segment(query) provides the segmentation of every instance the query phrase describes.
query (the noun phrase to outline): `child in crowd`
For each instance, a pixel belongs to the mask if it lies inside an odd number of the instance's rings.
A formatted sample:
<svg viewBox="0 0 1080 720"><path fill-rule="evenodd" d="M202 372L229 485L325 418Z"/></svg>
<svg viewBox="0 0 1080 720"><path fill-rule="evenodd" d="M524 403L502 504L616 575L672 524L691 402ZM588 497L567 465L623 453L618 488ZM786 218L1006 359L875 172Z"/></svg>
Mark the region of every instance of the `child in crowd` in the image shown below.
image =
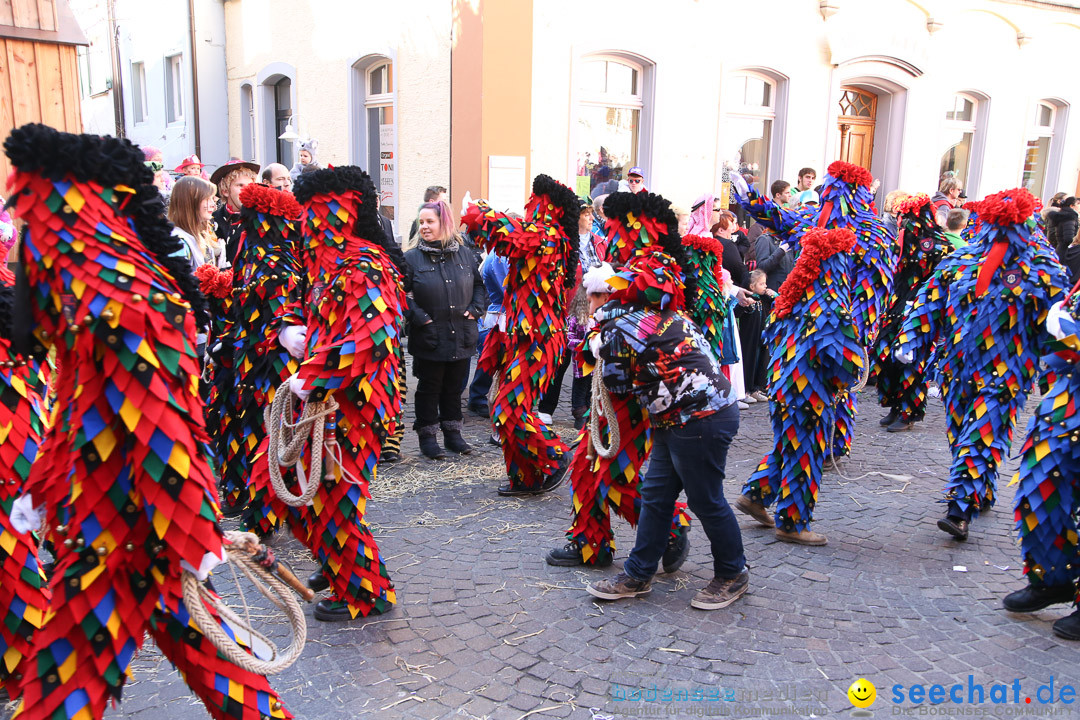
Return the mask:
<svg viewBox="0 0 1080 720"><path fill-rule="evenodd" d="M747 395L760 402L764 402L768 399L765 393L767 369L769 357L764 341L763 334L767 319L771 310L772 299L777 296L776 292L767 288L767 274L762 270L756 269L750 272L750 290L752 302L746 306L736 305L735 313L739 320L738 324L743 357L742 371Z"/></svg>

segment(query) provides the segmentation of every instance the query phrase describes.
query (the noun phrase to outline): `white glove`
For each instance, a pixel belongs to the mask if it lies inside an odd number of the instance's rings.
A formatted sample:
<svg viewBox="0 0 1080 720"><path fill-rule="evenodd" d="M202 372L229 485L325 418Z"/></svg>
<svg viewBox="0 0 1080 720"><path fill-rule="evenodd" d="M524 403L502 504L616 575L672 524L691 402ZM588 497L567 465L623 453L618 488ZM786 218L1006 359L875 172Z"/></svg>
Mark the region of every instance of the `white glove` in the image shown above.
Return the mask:
<svg viewBox="0 0 1080 720"><path fill-rule="evenodd" d="M737 171L735 171L730 174L730 180L740 196L745 197L749 194L749 187L744 177Z"/></svg>
<svg viewBox="0 0 1080 720"><path fill-rule="evenodd" d="M306 344L307 326L299 325L287 325L278 333L278 341L287 351L292 357L299 359L304 357L306 350Z"/></svg>
<svg viewBox="0 0 1080 720"><path fill-rule="evenodd" d="M301 400L306 401L311 393L311 389L307 389L298 375L294 373L289 380L290 389L294 395L298 396Z"/></svg>
<svg viewBox="0 0 1080 720"><path fill-rule="evenodd" d="M598 360L600 359L600 350L603 344L600 333L595 333L589 340L589 348L594 358Z"/></svg>
<svg viewBox="0 0 1080 720"><path fill-rule="evenodd" d="M897 361L903 364L909 364L913 361L914 357L913 351L903 352L896 350L894 352L894 356Z"/></svg>
<svg viewBox="0 0 1080 720"><path fill-rule="evenodd" d="M44 516L44 506L34 506L32 496L25 493L15 500L12 506L10 518L13 527L20 533L27 533L37 530L41 527Z"/></svg>
<svg viewBox="0 0 1080 720"><path fill-rule="evenodd" d="M1060 340L1065 338L1067 334L1061 327L1061 318L1067 318L1072 319L1067 311L1064 310L1064 301L1059 301L1053 305L1049 311L1045 322L1047 329L1054 338Z"/></svg>
<svg viewBox="0 0 1080 720"><path fill-rule="evenodd" d="M205 581L213 568L226 561L226 556L224 546L220 556L208 551L203 557L198 568L193 567L187 560L181 560L181 567L195 575L199 581Z"/></svg>

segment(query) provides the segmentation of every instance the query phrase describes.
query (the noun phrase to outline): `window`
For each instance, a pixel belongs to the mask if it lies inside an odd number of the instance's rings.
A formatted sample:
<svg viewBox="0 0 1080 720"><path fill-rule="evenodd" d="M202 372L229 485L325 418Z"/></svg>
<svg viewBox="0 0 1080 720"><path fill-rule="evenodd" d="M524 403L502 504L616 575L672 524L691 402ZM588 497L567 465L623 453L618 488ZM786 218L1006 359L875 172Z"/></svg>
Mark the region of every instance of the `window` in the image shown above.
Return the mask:
<svg viewBox="0 0 1080 720"><path fill-rule="evenodd" d="M286 132L286 128L291 122L293 118L291 99L292 90L290 77L280 78L273 86L275 128L274 135L276 139L276 162L291 168L293 164L293 140L280 140L280 135Z"/></svg>
<svg viewBox="0 0 1080 720"><path fill-rule="evenodd" d="M773 140L776 120L777 81L763 75L748 73L740 73L727 78L723 86L723 106L726 116L721 152L725 163L745 176L749 176L761 187L766 187L774 179L770 173L770 159L775 153Z"/></svg>
<svg viewBox="0 0 1080 720"><path fill-rule="evenodd" d="M945 149L941 157L939 169L939 178L950 172L963 183L963 187L967 189L971 180L978 112L978 102L976 98L963 94L955 94L951 106L946 112L942 130L942 145Z"/></svg>
<svg viewBox="0 0 1080 720"><path fill-rule="evenodd" d="M145 71L144 63L140 62L131 62L131 69L132 97L132 107L134 123L142 123L146 121L148 117L146 88Z"/></svg>
<svg viewBox="0 0 1080 720"><path fill-rule="evenodd" d="M364 106L367 132L367 149L366 164L370 175L379 190L380 202L380 212L391 220L395 220L397 203L396 138L396 127L394 109L393 62L382 62L369 69L366 74L366 90Z"/></svg>
<svg viewBox="0 0 1080 720"><path fill-rule="evenodd" d="M1057 118L1057 108L1046 101L1041 101L1034 106L1033 121L1028 131L1021 184L1034 195L1041 198L1045 194L1048 174L1054 148L1055 122Z"/></svg>
<svg viewBox="0 0 1080 720"><path fill-rule="evenodd" d="M642 154L643 140L641 129L647 109L644 92L646 67L619 58L585 58L577 71L577 100L574 124L574 148L578 195L586 195L600 183L623 180L631 167L648 165ZM647 187L649 176L646 167L645 174Z"/></svg>
<svg viewBox="0 0 1080 720"><path fill-rule="evenodd" d="M169 124L183 119L183 93L182 70L182 55L167 56L165 62L166 96L166 116Z"/></svg>
<svg viewBox="0 0 1080 720"><path fill-rule="evenodd" d="M84 97L94 96L107 92L112 88L111 61L106 45L104 50L96 46L77 46L77 60L81 91Z"/></svg>

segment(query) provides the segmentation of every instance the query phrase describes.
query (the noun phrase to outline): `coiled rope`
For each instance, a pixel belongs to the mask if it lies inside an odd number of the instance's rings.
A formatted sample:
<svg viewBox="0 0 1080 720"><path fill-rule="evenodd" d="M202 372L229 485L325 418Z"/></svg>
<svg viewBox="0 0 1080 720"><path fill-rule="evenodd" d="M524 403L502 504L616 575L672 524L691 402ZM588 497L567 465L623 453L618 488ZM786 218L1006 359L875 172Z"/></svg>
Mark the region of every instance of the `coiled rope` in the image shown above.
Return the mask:
<svg viewBox="0 0 1080 720"><path fill-rule="evenodd" d="M259 545L258 537L252 533L225 531L225 545L226 555L235 578L237 565L261 593L286 614L292 633L291 642L283 652L275 644L252 627L246 601L243 597L246 619L240 617L190 571L184 570L181 577L184 604L192 619L203 634L225 658L238 667L256 674L271 675L282 672L298 659L306 642L307 625L301 606L292 590L258 561ZM271 650L271 659L263 660L249 653L225 632L211 610L215 612L233 628L248 633L249 637L265 644Z"/></svg>
<svg viewBox="0 0 1080 720"><path fill-rule="evenodd" d="M603 361L598 358L597 363L592 372L592 395L589 424L590 441L595 452L601 457L607 459L613 458L617 455L621 442L621 434L610 395L602 379L603 371ZM605 447L601 433L600 420L601 412L607 421L609 445Z"/></svg>
<svg viewBox="0 0 1080 720"><path fill-rule="evenodd" d="M330 396L323 402L305 402L303 412L295 424L290 421L296 416L297 398L286 381L277 388L272 404L266 411L265 417L268 439L267 461L269 466L271 484L277 497L288 506L299 507L309 504L317 491L322 467L324 445L336 445L336 439L331 431L330 442L324 442L326 428L336 420L339 404ZM282 474L282 466L294 466L301 493L295 496L287 486ZM311 441L310 482L302 466L302 452L310 436Z"/></svg>

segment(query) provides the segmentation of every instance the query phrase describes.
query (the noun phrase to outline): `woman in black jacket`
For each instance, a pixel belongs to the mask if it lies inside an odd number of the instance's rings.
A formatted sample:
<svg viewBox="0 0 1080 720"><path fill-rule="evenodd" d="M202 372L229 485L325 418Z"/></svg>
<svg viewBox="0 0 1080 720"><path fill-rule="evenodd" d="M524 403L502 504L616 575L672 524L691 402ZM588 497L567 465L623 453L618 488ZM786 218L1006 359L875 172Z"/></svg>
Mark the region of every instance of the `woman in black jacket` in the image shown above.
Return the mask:
<svg viewBox="0 0 1080 720"><path fill-rule="evenodd" d="M1057 251L1063 261L1066 253L1077 233L1079 216L1075 208L1076 198L1071 196L1062 200L1058 209L1046 216L1046 222L1047 238Z"/></svg>
<svg viewBox="0 0 1080 720"><path fill-rule="evenodd" d="M472 450L461 434L462 421L461 400L462 389L478 339L477 318L483 313L486 298L476 253L464 243L455 231L449 208L445 202L437 201L421 205L417 237L411 238L416 245L404 254L412 287L408 295L409 351L413 358L413 373L418 382L414 397L416 419L414 427L418 433L422 453L433 460L447 456L438 442L437 434L441 424L447 448L456 453L467 454Z"/></svg>

